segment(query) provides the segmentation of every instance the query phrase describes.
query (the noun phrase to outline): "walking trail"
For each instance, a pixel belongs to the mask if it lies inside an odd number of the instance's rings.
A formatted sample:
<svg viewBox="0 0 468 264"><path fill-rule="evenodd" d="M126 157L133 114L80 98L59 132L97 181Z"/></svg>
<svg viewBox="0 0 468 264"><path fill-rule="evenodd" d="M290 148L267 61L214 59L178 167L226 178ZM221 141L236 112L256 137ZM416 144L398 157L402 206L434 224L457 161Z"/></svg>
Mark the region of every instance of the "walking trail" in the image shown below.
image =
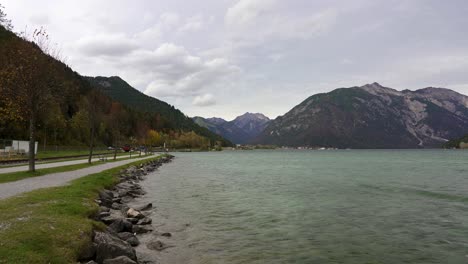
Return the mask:
<svg viewBox="0 0 468 264"><path fill-rule="evenodd" d="M38 189L43 188L61 186L68 184L72 180L88 175L97 173L120 166L137 161L156 157L154 156L147 156L142 158L133 159L118 161L107 163L73 171L49 174L43 176L33 177L18 181L0 184L0 199L4 199L9 197L27 192Z"/></svg>
<svg viewBox="0 0 468 264"><path fill-rule="evenodd" d="M73 160L56 162L40 164L36 164L36 169L40 169L58 167L72 165L87 163L89 159L85 159ZM17 172L22 171L28 171L29 168L28 165L24 165L26 166L16 166L12 167L0 168L0 174L7 173ZM125 155L121 155L123 156L118 156L115 158L120 159L125 158L129 158L129 156ZM92 161L95 162L95 161L99 161L99 158L93 158ZM109 158L110 161L113 158Z"/></svg>

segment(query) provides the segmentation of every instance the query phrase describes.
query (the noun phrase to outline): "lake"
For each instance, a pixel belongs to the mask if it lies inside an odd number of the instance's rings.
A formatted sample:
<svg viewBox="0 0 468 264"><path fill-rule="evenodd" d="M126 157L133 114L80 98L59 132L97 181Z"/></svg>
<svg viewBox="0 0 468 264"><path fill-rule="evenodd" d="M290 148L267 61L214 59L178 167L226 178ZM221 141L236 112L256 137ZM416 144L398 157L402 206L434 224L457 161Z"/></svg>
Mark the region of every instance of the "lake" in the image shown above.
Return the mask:
<svg viewBox="0 0 468 264"><path fill-rule="evenodd" d="M153 224L158 232L171 232L172 238L158 238L172 247L160 252L149 251L142 245L137 250L163 263L367 263L468 263L468 151L446 150L335 150L313 151L272 150L266 151L232 151L197 153L173 153L176 157L172 163L165 165L149 176L142 184L148 193L139 203L152 202L157 207L152 216ZM151 238L152 234L142 238L143 242Z"/></svg>

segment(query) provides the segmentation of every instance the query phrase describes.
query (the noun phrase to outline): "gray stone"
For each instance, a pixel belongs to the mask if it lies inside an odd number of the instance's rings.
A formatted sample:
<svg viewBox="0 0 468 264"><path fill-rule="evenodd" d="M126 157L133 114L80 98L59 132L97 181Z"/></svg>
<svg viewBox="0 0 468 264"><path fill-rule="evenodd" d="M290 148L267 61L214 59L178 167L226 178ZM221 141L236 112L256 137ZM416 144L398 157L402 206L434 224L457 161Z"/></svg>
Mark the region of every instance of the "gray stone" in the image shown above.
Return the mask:
<svg viewBox="0 0 468 264"><path fill-rule="evenodd" d="M134 218L127 218L125 219L133 224L137 224L139 220L140 219Z"/></svg>
<svg viewBox="0 0 468 264"><path fill-rule="evenodd" d="M111 215L104 217L101 218L102 223L103 222L107 225L109 225L116 221L116 220L121 219L122 219L122 217L115 215L111 214Z"/></svg>
<svg viewBox="0 0 468 264"><path fill-rule="evenodd" d="M154 241L152 241L147 244L147 248L153 250L161 251L171 246L169 246L158 240Z"/></svg>
<svg viewBox="0 0 468 264"><path fill-rule="evenodd" d="M99 196L101 203L99 204L106 206L106 207L110 207L112 205L113 193L111 191L105 190L103 190L99 192Z"/></svg>
<svg viewBox="0 0 468 264"><path fill-rule="evenodd" d="M125 256L121 256L116 258L111 259L107 259L103 261L103 264L136 264L138 263L129 258Z"/></svg>
<svg viewBox="0 0 468 264"><path fill-rule="evenodd" d="M108 228L113 231L117 233L122 232L132 231L133 224L127 220L122 218L120 219L118 219L111 224L110 224Z"/></svg>
<svg viewBox="0 0 468 264"><path fill-rule="evenodd" d="M161 236L168 237L172 237L172 234L168 232L164 232L166 233L162 233Z"/></svg>
<svg viewBox="0 0 468 264"><path fill-rule="evenodd" d="M153 228L151 226L147 225L141 226L143 225L134 225L132 229L132 232L138 234L148 233L153 231Z"/></svg>
<svg viewBox="0 0 468 264"><path fill-rule="evenodd" d="M99 263L103 263L104 260L116 258L122 256L126 256L132 260L136 261L137 259L135 250L131 246L130 244L110 234L105 233L101 232L96 232L94 239L94 241L97 245L96 256L96 261Z"/></svg>
<svg viewBox="0 0 468 264"><path fill-rule="evenodd" d="M115 210L120 210L122 208L122 204L117 203L113 202L115 203L112 203L111 208Z"/></svg>
<svg viewBox="0 0 468 264"><path fill-rule="evenodd" d="M153 207L152 203L149 203L147 204L136 208L136 210L141 211L147 211L152 209Z"/></svg>
<svg viewBox="0 0 468 264"><path fill-rule="evenodd" d="M110 212L102 212L100 213L99 214L99 218L101 218L101 219L105 217L107 217L111 215Z"/></svg>
<svg viewBox="0 0 468 264"><path fill-rule="evenodd" d="M132 233L126 232L121 232L123 233L118 233L117 236L121 239L125 241L131 245L132 246L137 246L139 245L139 241L137 237Z"/></svg>
<svg viewBox="0 0 468 264"><path fill-rule="evenodd" d="M78 259L80 261L85 261L90 260L94 258L96 253L96 249L97 245L94 243L90 243L86 245L80 250L80 251Z"/></svg>
<svg viewBox="0 0 468 264"><path fill-rule="evenodd" d="M142 213L132 208L131 208L126 212L128 217L132 218L136 218L141 219L145 217Z"/></svg>
<svg viewBox="0 0 468 264"><path fill-rule="evenodd" d="M146 218L141 219L136 223L139 225L147 225L152 223L152 219L148 217L144 217Z"/></svg>

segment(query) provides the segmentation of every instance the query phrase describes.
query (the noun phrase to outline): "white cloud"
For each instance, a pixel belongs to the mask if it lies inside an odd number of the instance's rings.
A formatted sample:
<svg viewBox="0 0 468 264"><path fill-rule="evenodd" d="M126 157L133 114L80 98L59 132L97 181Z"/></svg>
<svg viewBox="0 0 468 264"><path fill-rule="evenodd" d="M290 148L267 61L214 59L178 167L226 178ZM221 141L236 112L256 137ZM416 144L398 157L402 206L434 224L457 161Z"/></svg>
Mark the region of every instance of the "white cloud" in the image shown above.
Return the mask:
<svg viewBox="0 0 468 264"><path fill-rule="evenodd" d="M213 95L211 94L204 94L202 95L196 96L192 102L193 105L198 106L211 106L217 103Z"/></svg>
<svg viewBox="0 0 468 264"><path fill-rule="evenodd" d="M334 9L324 9L311 14L307 16L294 16L282 12L283 7L278 1L272 0L240 0L233 6L229 8L225 16L225 26L229 34L231 41L240 46L246 45L248 46L257 45L274 40L289 40L308 39L316 37L329 31L335 23L337 16L337 11Z"/></svg>
<svg viewBox="0 0 468 264"><path fill-rule="evenodd" d="M30 16L29 20L32 24L37 25L45 25L49 24L50 20L49 16L46 14L35 14L31 16Z"/></svg>
<svg viewBox="0 0 468 264"><path fill-rule="evenodd" d="M345 58L344 58L340 60L339 64L344 65L350 65L354 63L351 59Z"/></svg>
<svg viewBox="0 0 468 264"><path fill-rule="evenodd" d="M191 55L184 47L169 43L164 43L153 51L141 50L134 52L128 59L133 70L149 72L146 77L149 83L145 91L149 95L160 97L167 97L171 96L175 97L192 96L200 94L202 90L212 87L216 82L224 79L240 71L239 67L235 66L226 59L222 58L218 58L207 60L197 56Z"/></svg>
<svg viewBox="0 0 468 264"><path fill-rule="evenodd" d="M271 54L267 57L274 62L277 62L283 59L284 58L284 54L278 53L273 53L275 54Z"/></svg>
<svg viewBox="0 0 468 264"><path fill-rule="evenodd" d="M274 6L276 2L275 0L239 0L236 4L229 8L226 14L225 19L225 23L230 27L241 27L252 24L261 14L271 10Z"/></svg>
<svg viewBox="0 0 468 264"><path fill-rule="evenodd" d="M188 32L194 32L198 31L202 29L205 23L204 21L204 17L201 15L196 15L188 18L187 19L184 25L183 25L179 28L179 32L183 32L181 33Z"/></svg>
<svg viewBox="0 0 468 264"><path fill-rule="evenodd" d="M147 27L143 31L135 33L135 38L142 43L147 43L156 42L160 40L165 34L172 31L179 25L180 21L180 16L176 13L165 12L159 16L159 20L155 23ZM143 19L148 21L152 20L153 15L145 14Z"/></svg>
<svg viewBox="0 0 468 264"><path fill-rule="evenodd" d="M102 35L87 36L82 38L78 40L76 46L80 52L85 55L92 56L120 56L125 55L129 53L138 48L137 42L129 38L123 34L116 34L108 35L100 34Z"/></svg>

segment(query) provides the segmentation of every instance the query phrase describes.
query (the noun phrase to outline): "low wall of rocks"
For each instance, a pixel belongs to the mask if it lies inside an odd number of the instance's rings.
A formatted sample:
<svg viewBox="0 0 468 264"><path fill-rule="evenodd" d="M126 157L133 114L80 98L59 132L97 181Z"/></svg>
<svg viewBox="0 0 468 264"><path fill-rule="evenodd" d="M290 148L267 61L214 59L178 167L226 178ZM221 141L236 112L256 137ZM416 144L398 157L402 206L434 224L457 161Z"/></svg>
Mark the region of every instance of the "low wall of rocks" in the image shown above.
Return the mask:
<svg viewBox="0 0 468 264"><path fill-rule="evenodd" d="M132 166L121 171L118 176L121 181L111 189L107 190L103 190L99 193L99 197L96 201L99 206L98 214L95 216L95 220L103 222L107 227L105 231L95 231L93 235L93 241L80 255L79 260L81 263L94 264L130 264L139 263L134 247L139 246L138 234L153 232L152 221L147 211L152 209L152 204L147 204L139 208L130 208L128 205L132 200L145 194L139 182L143 180L147 174L152 172L165 163L170 162L173 157L169 155L156 160L144 163L137 166ZM156 250L165 246L162 243L155 243ZM161 236L171 236L171 233L165 233Z"/></svg>

